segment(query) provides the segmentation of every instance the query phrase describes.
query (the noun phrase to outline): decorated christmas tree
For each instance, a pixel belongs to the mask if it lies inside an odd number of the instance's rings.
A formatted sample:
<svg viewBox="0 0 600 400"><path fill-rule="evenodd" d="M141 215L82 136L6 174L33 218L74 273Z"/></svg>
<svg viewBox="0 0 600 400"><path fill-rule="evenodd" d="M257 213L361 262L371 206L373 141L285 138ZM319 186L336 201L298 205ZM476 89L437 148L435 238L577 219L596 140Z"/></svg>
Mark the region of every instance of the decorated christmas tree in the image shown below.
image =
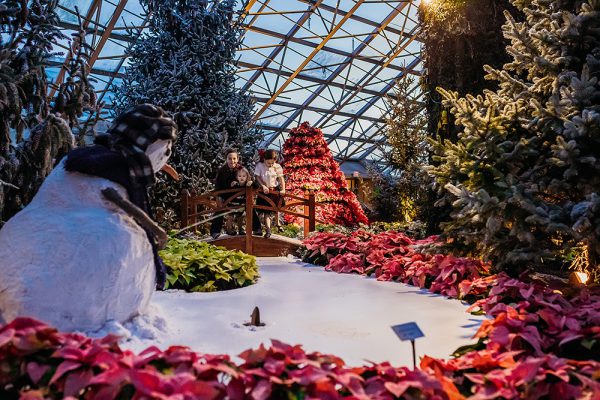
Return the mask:
<svg viewBox="0 0 600 400"><path fill-rule="evenodd" d="M289 137L283 145L284 173L286 180L286 190L292 194L302 196L306 189L314 189L316 196L316 201L322 204L316 207L316 219L325 223L349 226L355 226L361 223L369 223L354 193L347 188L345 177L338 164L334 159L328 147L321 130L311 127L306 121L298 127L290 131ZM299 218L289 219L289 222L300 222Z"/></svg>
<svg viewBox="0 0 600 400"><path fill-rule="evenodd" d="M240 151L243 163L252 158L262 137L250 126L253 104L249 96L235 87L236 52L241 43L242 27L237 23L235 0L209 2L204 0L141 0L151 14L148 33L137 41L130 54L130 65L126 69L123 83L116 89L117 95L115 101L119 110L135 104L148 102L159 106L173 115L178 125L179 133L169 162L178 172L182 180L175 182L165 176L160 177L153 190L153 204L157 216L165 226L173 224L178 220L177 214L180 195L184 189L199 193L210 190L218 167L223 164L226 148L235 147Z"/></svg>
<svg viewBox="0 0 600 400"><path fill-rule="evenodd" d="M570 263L576 249L584 248L592 268L600 262L600 17L600 1L562 1L535 0L528 2L514 0L513 4L526 16L525 22L516 22L509 14L502 30L511 43L507 50L513 59L500 70L486 67L487 77L498 82L499 90L486 92L483 96L461 98L455 93L441 91L462 130L457 143L443 142L438 144L438 159L442 164L429 170L454 206L453 221L445 227L446 234L453 243L493 261L495 266L516 273L528 267L557 268Z"/></svg>

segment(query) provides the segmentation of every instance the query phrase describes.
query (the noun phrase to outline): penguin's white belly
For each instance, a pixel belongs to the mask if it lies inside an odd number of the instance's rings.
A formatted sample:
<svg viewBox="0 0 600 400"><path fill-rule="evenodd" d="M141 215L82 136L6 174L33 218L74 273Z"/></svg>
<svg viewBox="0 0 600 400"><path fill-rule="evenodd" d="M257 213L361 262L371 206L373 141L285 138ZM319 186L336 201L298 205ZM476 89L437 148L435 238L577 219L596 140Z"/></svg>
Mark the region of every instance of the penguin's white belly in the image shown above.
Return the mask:
<svg viewBox="0 0 600 400"><path fill-rule="evenodd" d="M155 271L152 249L144 231L126 214L102 197L101 190L108 187L116 188L123 197L127 198L125 188L105 179L77 173L65 172L62 163L57 166L44 183L30 205L8 221L0 231L0 315L5 323L19 316L34 317L64 330L95 330L101 328L107 320L125 321L146 310L155 286Z"/></svg>

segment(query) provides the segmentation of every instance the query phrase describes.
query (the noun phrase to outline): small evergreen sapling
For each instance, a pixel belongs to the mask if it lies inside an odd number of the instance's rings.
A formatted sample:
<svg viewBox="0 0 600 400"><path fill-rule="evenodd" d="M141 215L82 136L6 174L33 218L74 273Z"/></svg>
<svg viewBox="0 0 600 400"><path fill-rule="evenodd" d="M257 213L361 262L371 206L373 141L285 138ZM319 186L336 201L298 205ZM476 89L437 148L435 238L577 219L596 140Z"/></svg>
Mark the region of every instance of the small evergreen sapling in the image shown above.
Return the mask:
<svg viewBox="0 0 600 400"><path fill-rule="evenodd" d="M396 82L394 93L387 98L390 109L390 114L386 121L385 133L389 150L382 148L383 152L386 156L388 165L396 172L396 176L392 183L394 196L397 196L397 211L394 220L402 220L406 222L425 217L429 207L427 190L430 178L422 171L422 166L427 163L430 151L426 127L427 122L423 105L418 100L414 93L417 85L414 78L407 76ZM375 179L380 183L381 188L385 188L386 178L380 177ZM383 193L390 194L389 186Z"/></svg>

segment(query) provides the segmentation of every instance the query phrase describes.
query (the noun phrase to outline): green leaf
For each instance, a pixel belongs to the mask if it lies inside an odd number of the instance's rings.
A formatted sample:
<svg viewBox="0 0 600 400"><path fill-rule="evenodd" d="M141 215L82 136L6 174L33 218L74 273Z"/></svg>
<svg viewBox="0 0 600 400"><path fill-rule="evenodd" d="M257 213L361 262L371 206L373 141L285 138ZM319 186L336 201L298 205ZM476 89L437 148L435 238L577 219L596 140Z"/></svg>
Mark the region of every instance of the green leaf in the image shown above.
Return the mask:
<svg viewBox="0 0 600 400"><path fill-rule="evenodd" d="M593 350L592 349L597 342L597 340L593 339L584 339L581 341L581 345L587 349L589 350Z"/></svg>
<svg viewBox="0 0 600 400"><path fill-rule="evenodd" d="M214 246L207 243L184 239L170 238L166 248L159 253L167 266L168 270L167 287L174 287L194 292L211 292L221 289L229 289L246 286L255 283L259 275L255 257L239 251L231 251L219 246Z"/></svg>

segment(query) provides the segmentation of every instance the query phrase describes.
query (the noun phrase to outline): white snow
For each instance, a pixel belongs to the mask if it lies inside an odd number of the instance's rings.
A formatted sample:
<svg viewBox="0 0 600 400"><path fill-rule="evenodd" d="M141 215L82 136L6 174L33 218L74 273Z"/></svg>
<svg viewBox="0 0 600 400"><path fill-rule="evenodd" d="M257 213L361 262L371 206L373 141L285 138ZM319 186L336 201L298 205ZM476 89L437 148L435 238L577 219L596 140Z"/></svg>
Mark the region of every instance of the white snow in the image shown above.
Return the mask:
<svg viewBox="0 0 600 400"><path fill-rule="evenodd" d="M65 172L62 161L48 177L31 203L7 222L0 231L0 320L9 321L18 316L34 317L64 330L98 330L108 321L125 322L145 311L154 292L155 272L152 249L144 231L126 214L102 197L101 190L113 186L125 199L128 195L123 187L106 179L73 172Z"/></svg>
<svg viewBox="0 0 600 400"><path fill-rule="evenodd" d="M150 305L143 314L139 315L124 323L113 320L108 321L99 329L95 331L80 332L89 337L96 338L101 338L109 334L120 336L123 341L127 341L129 347L136 344L142 348L147 347L147 341L152 341L159 340L160 336L168 336L170 332L167 327L166 320L161 316L163 312L157 305Z"/></svg>
<svg viewBox="0 0 600 400"><path fill-rule="evenodd" d="M400 342L390 327L402 323L416 321L426 337L416 340L417 357L424 354L445 358L457 347L476 342L471 338L484 318L466 313L467 305L411 286L394 282L379 282L373 279L324 271L322 267L311 266L291 258L258 258L261 277L255 285L236 290L212 293L188 293L181 291L156 292L151 303L159 307L168 327L154 328L154 338L144 339L133 334L122 346L139 351L153 344L165 349L168 345L186 345L198 352L236 356L245 349L258 347L262 343L269 345L271 337L292 344L302 344L305 350L332 354L342 357L350 366L363 365L367 359L376 362L390 361L394 365L412 366L411 342ZM246 327L242 323L249 321L254 306L259 306L264 327Z"/></svg>

